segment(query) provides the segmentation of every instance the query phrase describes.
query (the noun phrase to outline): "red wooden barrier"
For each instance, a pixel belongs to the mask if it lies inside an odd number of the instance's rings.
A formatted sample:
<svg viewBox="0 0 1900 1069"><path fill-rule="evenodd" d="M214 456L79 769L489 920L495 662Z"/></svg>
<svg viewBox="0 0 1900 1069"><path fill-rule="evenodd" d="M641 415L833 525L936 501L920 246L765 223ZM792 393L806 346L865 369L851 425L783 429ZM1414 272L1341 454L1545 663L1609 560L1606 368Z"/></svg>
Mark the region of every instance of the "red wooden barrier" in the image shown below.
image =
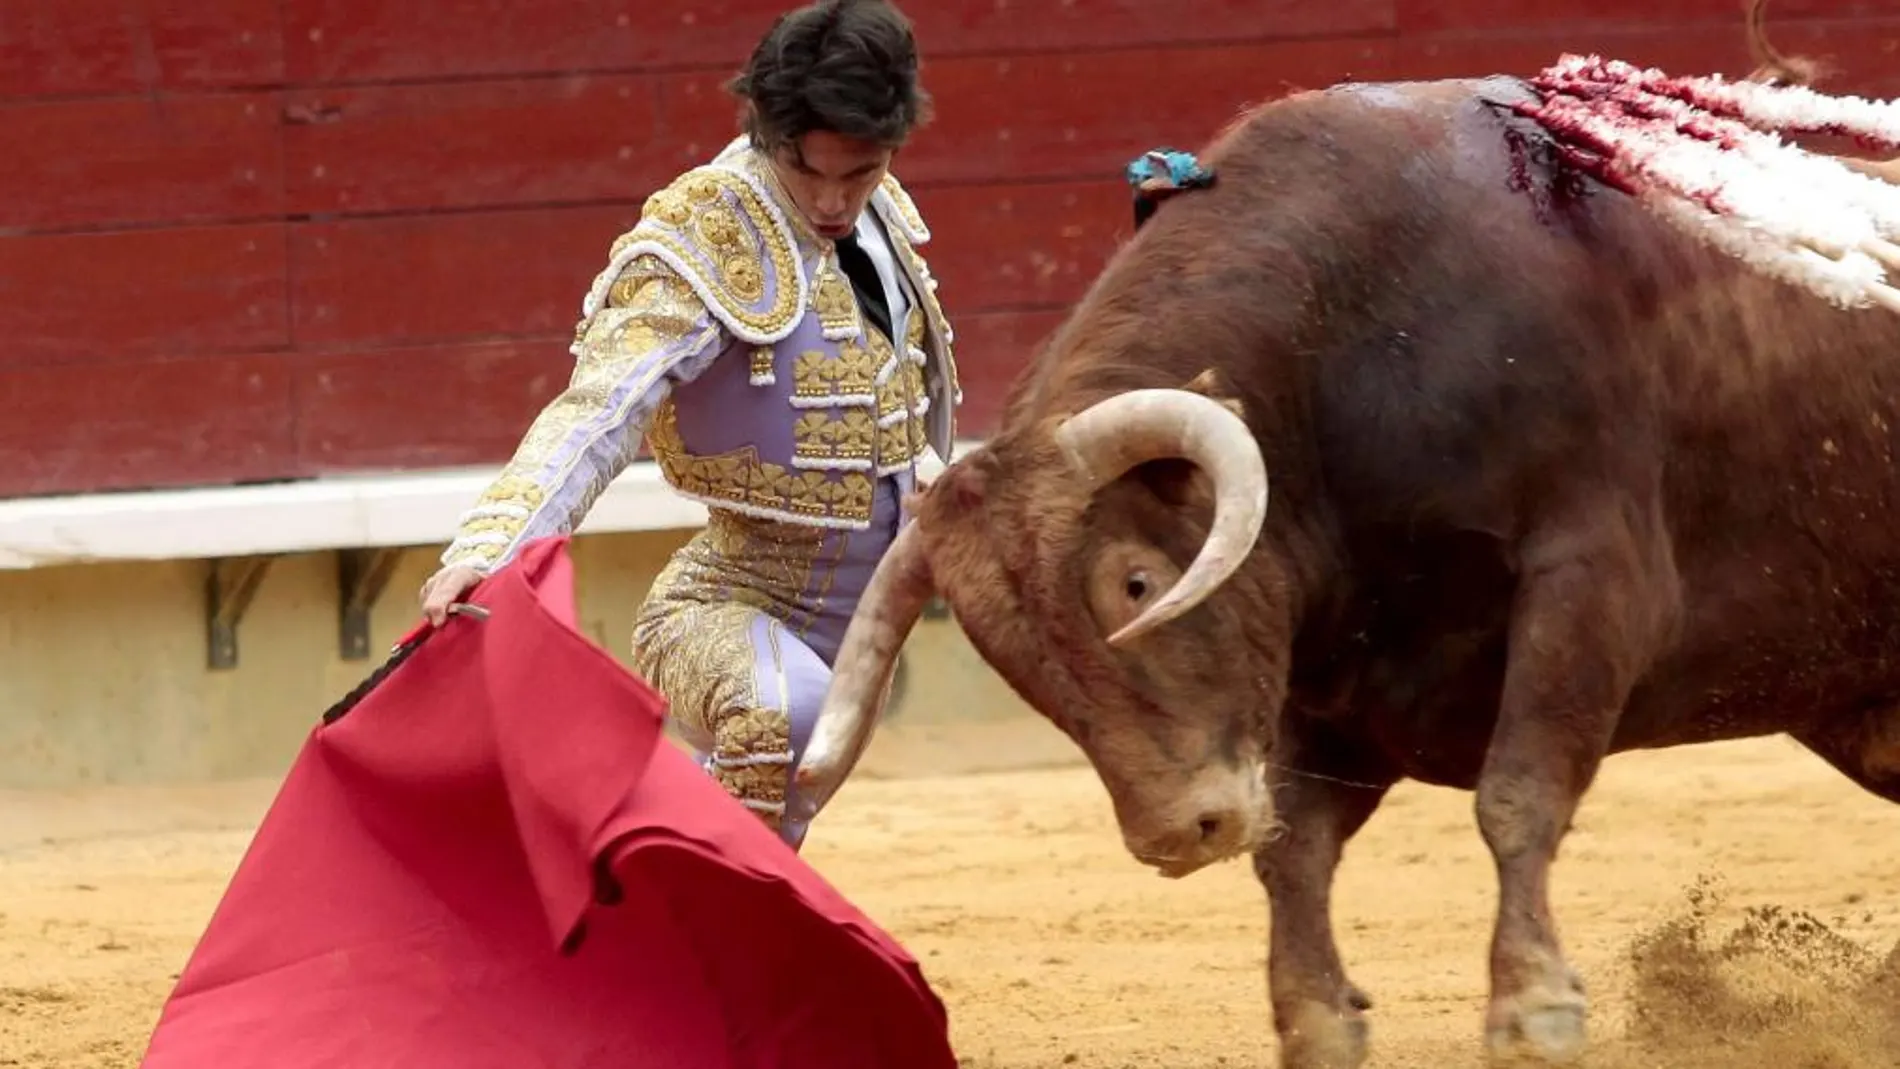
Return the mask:
<svg viewBox="0 0 1900 1069"><path fill-rule="evenodd" d="M285 50L290 77L297 82L353 82L633 69L730 68L741 62L773 18L798 0L642 0L549 0L501 11L489 0L286 0ZM1171 0L1085 0L1003 3L994 0L916 0L906 6L929 58L1155 47L1389 32L1395 24L1395 0Z"/></svg>
<svg viewBox="0 0 1900 1069"><path fill-rule="evenodd" d="M498 8L488 0L0 0L0 239L0 496L302 477L317 473L500 461L572 368L565 350L585 288L649 191L733 136L736 105L718 88L786 0L547 0ZM1194 147L1250 103L1337 81L1532 72L1565 51L1594 52L1683 72L1746 72L1740 0L1078 0L1033 4L978 0L912 2L940 115L898 162L937 235L931 258L959 333L969 433L992 427L1008 384L1130 229L1120 165L1151 145ZM1772 30L1782 49L1827 58L1840 72L1831 89L1900 96L1890 45L1900 27L1900 0L1774 0Z"/></svg>
<svg viewBox="0 0 1900 1069"><path fill-rule="evenodd" d="M129 364L209 353L288 348L290 339L286 319L285 284L287 273L283 227L275 223L24 236L0 241L0 370L57 365ZM2 392L6 424L39 419L34 410L18 406Z"/></svg>
<svg viewBox="0 0 1900 1069"><path fill-rule="evenodd" d="M571 332L521 341L473 342L315 354L297 359L293 384L297 416L293 444L298 464L307 473L476 464L507 457L534 412L566 385L572 366L564 351Z"/></svg>
<svg viewBox="0 0 1900 1069"><path fill-rule="evenodd" d="M270 86L283 80L284 33L278 16L279 0L192 0L188 3L155 3L148 0L0 0L0 102L12 97L151 93L193 88Z"/></svg>
<svg viewBox="0 0 1900 1069"><path fill-rule="evenodd" d="M0 473L20 490L80 491L103 487L212 484L279 478L298 461L293 436L292 366L283 353L219 356L0 370L0 391L6 418L0 420Z"/></svg>
<svg viewBox="0 0 1900 1069"><path fill-rule="evenodd" d="M502 338L571 335L588 281L605 265L609 242L638 218L638 207L611 205L538 210L391 216L325 223L300 223L291 228L290 300L298 349L323 350ZM569 360L559 345L549 353L552 360Z"/></svg>
<svg viewBox="0 0 1900 1069"><path fill-rule="evenodd" d="M6 146L7 165L0 168L0 229L30 231L104 227L151 221L172 225L239 218L273 218L282 215L284 178L279 157L280 109L271 94L175 93L156 98L115 96L0 106L0 145Z"/></svg>
<svg viewBox="0 0 1900 1069"><path fill-rule="evenodd" d="M660 117L656 82L646 75L560 77L302 91L289 94L290 123L283 133L288 209L295 214L413 212L527 204L586 203L620 200L664 182L671 176L650 149Z"/></svg>

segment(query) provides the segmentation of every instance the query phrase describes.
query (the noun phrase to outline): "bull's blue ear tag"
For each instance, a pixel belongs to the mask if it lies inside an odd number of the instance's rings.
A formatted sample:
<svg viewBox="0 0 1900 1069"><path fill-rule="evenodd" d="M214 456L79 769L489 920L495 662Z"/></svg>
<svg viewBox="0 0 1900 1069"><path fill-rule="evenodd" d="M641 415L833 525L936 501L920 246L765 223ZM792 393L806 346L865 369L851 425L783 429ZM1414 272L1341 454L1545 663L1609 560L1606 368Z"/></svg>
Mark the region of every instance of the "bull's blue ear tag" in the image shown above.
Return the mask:
<svg viewBox="0 0 1900 1069"><path fill-rule="evenodd" d="M1125 179L1134 191L1135 226L1139 228L1154 213L1160 202L1187 190L1211 187L1215 181L1215 173L1201 166L1193 154L1169 149L1158 149L1149 151L1127 165L1124 172Z"/></svg>

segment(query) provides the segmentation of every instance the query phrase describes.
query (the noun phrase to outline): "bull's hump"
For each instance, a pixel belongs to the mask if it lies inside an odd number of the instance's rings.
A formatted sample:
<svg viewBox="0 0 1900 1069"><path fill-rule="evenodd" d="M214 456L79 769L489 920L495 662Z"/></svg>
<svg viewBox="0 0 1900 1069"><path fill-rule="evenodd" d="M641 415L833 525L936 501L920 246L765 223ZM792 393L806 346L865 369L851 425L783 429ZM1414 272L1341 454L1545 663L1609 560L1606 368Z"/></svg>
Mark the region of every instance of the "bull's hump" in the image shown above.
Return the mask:
<svg viewBox="0 0 1900 1069"><path fill-rule="evenodd" d="M1444 113L1447 109L1479 101L1504 102L1530 102L1535 98L1528 85L1521 79L1505 75L1490 75L1485 77L1415 81L1345 82L1335 84L1324 91L1326 95L1352 100L1355 104L1383 109Z"/></svg>

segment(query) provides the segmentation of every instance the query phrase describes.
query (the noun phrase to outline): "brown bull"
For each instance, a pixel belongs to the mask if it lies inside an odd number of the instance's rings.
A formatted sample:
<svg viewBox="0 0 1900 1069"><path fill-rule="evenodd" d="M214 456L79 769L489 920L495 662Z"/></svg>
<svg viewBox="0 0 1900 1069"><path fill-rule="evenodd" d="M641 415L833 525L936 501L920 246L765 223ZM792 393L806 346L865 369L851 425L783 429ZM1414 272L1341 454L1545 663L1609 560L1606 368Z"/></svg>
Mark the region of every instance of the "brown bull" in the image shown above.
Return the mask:
<svg viewBox="0 0 1900 1069"><path fill-rule="evenodd" d="M1368 1000L1347 978L1332 932L1329 891L1344 846L1401 778L1471 790L1499 883L1485 1033L1491 1050L1565 1062L1585 1048L1585 994L1561 949L1548 897L1551 863L1606 754L1786 732L1876 795L1900 801L1900 476L1900 317L1884 310L1843 311L1694 244L1623 195L1566 173L1540 150L1546 135L1504 105L1530 96L1520 82L1495 80L1333 88L1259 107L1202 153L1219 183L1169 200L1113 259L1016 388L1002 429L925 493L845 639L831 698L800 777L831 786L864 744L894 654L935 589L988 664L1079 745L1106 786L1129 851L1170 877L1249 851L1271 903L1269 985L1284 1067L1352 1066L1364 1059Z"/></svg>

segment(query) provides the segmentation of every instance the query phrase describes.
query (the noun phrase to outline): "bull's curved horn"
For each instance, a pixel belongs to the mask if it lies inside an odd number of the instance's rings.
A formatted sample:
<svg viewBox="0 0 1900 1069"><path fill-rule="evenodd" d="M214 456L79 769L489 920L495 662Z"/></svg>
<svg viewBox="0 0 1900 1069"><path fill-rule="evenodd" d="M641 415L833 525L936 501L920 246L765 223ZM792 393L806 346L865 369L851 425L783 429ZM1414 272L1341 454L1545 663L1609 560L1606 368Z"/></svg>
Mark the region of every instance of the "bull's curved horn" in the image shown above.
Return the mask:
<svg viewBox="0 0 1900 1069"><path fill-rule="evenodd" d="M1215 515L1208 539L1180 581L1138 617L1109 637L1110 644L1122 644L1188 611L1207 597L1237 569L1251 550L1264 521L1269 481L1258 445L1244 420L1219 402L1193 391L1166 388L1134 390L1107 398L1062 422L1055 437L1093 491L1143 462L1175 457L1194 463L1209 475L1215 487Z"/></svg>
<svg viewBox="0 0 1900 1069"><path fill-rule="evenodd" d="M898 653L934 591L934 581L914 520L903 527L876 568L843 637L826 694L809 741L795 772L787 816L809 821L821 810L852 770L872 736L880 708L887 697Z"/></svg>

